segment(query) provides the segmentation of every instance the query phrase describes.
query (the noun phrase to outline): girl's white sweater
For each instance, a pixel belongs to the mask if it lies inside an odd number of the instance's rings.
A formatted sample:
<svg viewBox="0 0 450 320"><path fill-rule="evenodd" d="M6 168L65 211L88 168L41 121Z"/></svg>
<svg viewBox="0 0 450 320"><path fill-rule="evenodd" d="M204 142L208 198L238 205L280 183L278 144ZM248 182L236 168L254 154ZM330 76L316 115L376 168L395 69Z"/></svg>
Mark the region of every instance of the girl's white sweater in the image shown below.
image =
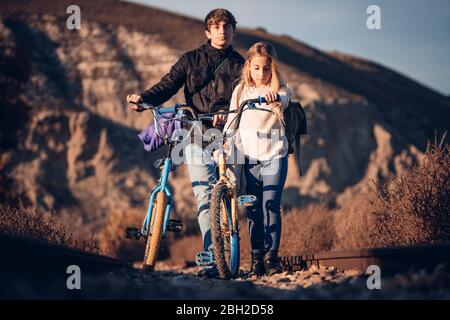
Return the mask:
<svg viewBox="0 0 450 320"><path fill-rule="evenodd" d="M278 117L272 113L258 110L246 110L242 114L239 128L231 141L244 155L253 160L257 160L264 161L279 158L287 155L288 149L288 142L285 136L285 130L284 125ZM236 110L244 100L256 98L259 96L265 96L270 89L269 87L259 88L245 86L238 101L237 95L241 84L235 88L232 96L230 106L230 110ZM282 87L278 92L281 98L281 112L289 105L291 93L290 89L286 87ZM234 129L236 114L230 114L224 128L225 134L230 134ZM263 104L256 107L271 110L270 105Z"/></svg>

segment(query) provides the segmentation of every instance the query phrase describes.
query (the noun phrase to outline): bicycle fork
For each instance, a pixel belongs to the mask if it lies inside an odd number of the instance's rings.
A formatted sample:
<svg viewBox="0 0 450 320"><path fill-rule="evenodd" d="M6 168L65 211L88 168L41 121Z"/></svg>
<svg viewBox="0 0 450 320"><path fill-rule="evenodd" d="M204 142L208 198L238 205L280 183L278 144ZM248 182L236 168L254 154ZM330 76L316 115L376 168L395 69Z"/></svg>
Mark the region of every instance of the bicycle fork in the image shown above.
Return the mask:
<svg viewBox="0 0 450 320"><path fill-rule="evenodd" d="M167 197L167 205L165 209L164 221L163 226L162 238L166 237L166 231L180 232L182 228L182 221L170 219L170 214L172 206L173 200L173 196L169 189L167 184L167 180L170 170L171 162L171 158L166 158L164 163L164 167L162 171L162 174L155 189L152 192L149 198L148 207L146 215L143 223L141 229L130 227L126 229L125 234L126 238L139 240L142 237L147 238L152 234L150 234L153 211L154 206L156 197L159 192L164 192Z"/></svg>
<svg viewBox="0 0 450 320"><path fill-rule="evenodd" d="M237 194L236 190L236 186L230 182L226 174L226 168L227 170L226 162L226 158L225 153L219 153L219 182L222 182L226 184L228 188L228 195L231 202L230 204L231 208L231 225L232 227L230 231L229 224L229 217L227 213L228 211L226 207L226 204L222 202L221 206L222 206L221 214L222 214L221 220L223 223L221 229L222 234L225 234L230 236L237 233L238 231L237 203L236 198Z"/></svg>

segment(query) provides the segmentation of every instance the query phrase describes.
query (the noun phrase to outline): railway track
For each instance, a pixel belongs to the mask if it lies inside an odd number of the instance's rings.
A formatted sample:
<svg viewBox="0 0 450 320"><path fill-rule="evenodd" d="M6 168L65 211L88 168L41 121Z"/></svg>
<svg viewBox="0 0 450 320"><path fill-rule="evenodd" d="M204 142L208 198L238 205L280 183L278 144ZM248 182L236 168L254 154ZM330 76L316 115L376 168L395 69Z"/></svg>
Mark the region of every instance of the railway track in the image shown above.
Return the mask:
<svg viewBox="0 0 450 320"><path fill-rule="evenodd" d="M98 255L77 250L66 247L54 245L44 242L21 239L4 236L0 236L0 254L1 260L0 267L0 271L5 274L12 273L19 273L44 278L58 275L63 276L67 276L65 272L68 266L73 265L78 265L83 273L105 273L122 269L132 269L131 264L110 257Z"/></svg>
<svg viewBox="0 0 450 320"><path fill-rule="evenodd" d="M335 267L341 270L353 269L357 269L365 272L370 265L378 265L384 274L392 274L400 272L407 272L411 270L419 270L424 269L428 271L433 271L435 267L443 263L450 267L450 244L442 245L429 245L404 247L377 248L331 252L326 252L314 254L306 254L295 256L286 256L280 257L280 261L285 271L295 271L309 268L313 265L327 267Z"/></svg>
<svg viewBox="0 0 450 320"><path fill-rule="evenodd" d="M167 272L158 272L150 277L143 277L129 264L119 260L40 242L17 239L0 236L0 299L102 299L106 298L117 299L181 299L209 299L213 297L222 299L251 298L266 299L270 296L274 299L284 299L328 297L344 298L367 297L367 289L363 280L363 286L356 284L351 289L344 287L336 291L317 288L310 291L301 290L295 295L292 290L282 289L276 277L268 280L272 285L264 285L231 281L219 281L211 288L211 279L200 280L192 275L181 275L178 270ZM280 257L285 270L294 271L314 265L329 267L334 266L342 270L355 268L365 271L368 265L375 264L379 265L383 276L390 272L406 272L413 268L435 268L438 264L450 262L450 246L437 246L360 250L313 254L287 257ZM67 285L69 278L67 268L72 265L80 266L81 273L81 290L71 290ZM301 274L280 275L285 278L294 277L291 288L295 289L297 284L302 286L309 280ZM435 286L445 288L435 294L440 297L448 292L445 279L440 282L427 282L429 287ZM434 290L422 291L422 287L411 293L412 297L430 297L434 297ZM409 291L383 293L385 297L404 297Z"/></svg>
<svg viewBox="0 0 450 320"><path fill-rule="evenodd" d="M309 268L312 266L335 267L340 270L357 269L365 272L368 266L373 265L379 266L384 274L391 274L423 269L431 271L440 264L450 265L450 244L438 245L363 249L332 252L326 252L314 254L304 254L296 256L284 256L279 259L285 271L296 271ZM123 261L109 257L80 251L65 247L53 245L47 243L14 238L4 236L0 236L0 248L1 256L0 271L4 272L23 273L39 277L51 274L63 274L68 266L77 264L84 273L105 273L120 270L132 270L132 265Z"/></svg>

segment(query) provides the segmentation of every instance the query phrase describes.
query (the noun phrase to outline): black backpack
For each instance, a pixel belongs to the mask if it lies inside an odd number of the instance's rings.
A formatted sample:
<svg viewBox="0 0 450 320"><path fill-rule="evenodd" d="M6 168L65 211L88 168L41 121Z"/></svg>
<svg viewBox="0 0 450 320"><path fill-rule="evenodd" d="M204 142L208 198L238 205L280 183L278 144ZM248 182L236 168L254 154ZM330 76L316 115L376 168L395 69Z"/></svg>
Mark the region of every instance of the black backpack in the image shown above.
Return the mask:
<svg viewBox="0 0 450 320"><path fill-rule="evenodd" d="M289 145L288 154L294 154L297 163L299 163L300 157L300 135L307 135L307 121L306 117L305 112L300 102L296 101L291 101L289 105L283 112L284 120L286 125L285 128L285 132ZM302 175L300 168L299 169L299 174Z"/></svg>

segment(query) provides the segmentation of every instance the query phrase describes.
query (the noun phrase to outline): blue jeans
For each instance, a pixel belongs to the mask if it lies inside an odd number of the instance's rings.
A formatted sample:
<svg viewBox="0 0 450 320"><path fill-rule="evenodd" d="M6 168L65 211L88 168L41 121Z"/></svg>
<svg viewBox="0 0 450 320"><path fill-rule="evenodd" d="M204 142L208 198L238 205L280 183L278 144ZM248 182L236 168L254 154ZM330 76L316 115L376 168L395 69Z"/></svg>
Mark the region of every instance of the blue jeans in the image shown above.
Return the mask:
<svg viewBox="0 0 450 320"><path fill-rule="evenodd" d="M203 247L204 251L208 251L212 244L211 238L210 213L210 203L212 188L212 184L217 181L216 165L213 160L203 156L203 151L200 146L193 144L186 145L185 151L186 161L194 193L197 203L197 217L203 241Z"/></svg>
<svg viewBox="0 0 450 320"><path fill-rule="evenodd" d="M270 250L279 250L282 224L281 217L281 198L287 174L288 164L288 156L280 158L266 161L259 161L254 164L250 164L247 158L244 167L244 172L247 183L246 193L257 196L257 201L253 206L247 207L247 215L250 239L252 251L266 252Z"/></svg>

